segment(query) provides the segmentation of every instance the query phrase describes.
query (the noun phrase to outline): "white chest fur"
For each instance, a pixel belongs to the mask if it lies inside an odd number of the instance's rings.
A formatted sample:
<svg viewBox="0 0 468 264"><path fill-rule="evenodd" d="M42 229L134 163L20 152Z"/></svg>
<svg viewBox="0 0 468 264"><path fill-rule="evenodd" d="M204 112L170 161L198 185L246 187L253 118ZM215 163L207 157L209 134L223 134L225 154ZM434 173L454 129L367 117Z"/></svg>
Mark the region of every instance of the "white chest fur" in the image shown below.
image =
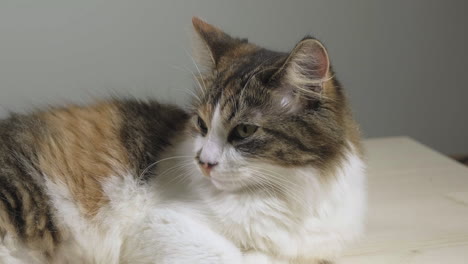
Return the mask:
<svg viewBox="0 0 468 264"><path fill-rule="evenodd" d="M346 244L356 238L362 231L363 216L365 209L365 181L363 164L356 154L349 153L334 175L325 179L312 168L302 168L287 171L270 167L265 169L284 176L288 183L284 185L280 189L270 188L249 189L243 192L233 193L219 191L207 180L181 191L178 186L172 193L164 179L174 182L170 177L160 177L161 181L148 185L140 185L130 176L115 177L105 184L105 191L110 200L110 204L100 212L99 228L82 219L67 192L59 186L49 186L53 201L58 211L58 216L71 232L70 243L64 244L62 254L65 259L82 259L85 263L220 263L219 258L230 260L222 263L239 263L237 250L228 240L232 242L244 251L258 251L283 259L327 259L334 258Z"/></svg>
<svg viewBox="0 0 468 264"><path fill-rule="evenodd" d="M214 225L227 237L244 250L258 250L287 259L304 258L308 259L333 258L340 253L345 245L360 235L363 228L363 217L365 210L365 180L363 163L357 155L349 153L341 167L336 170L336 174L326 179L322 179L313 168L306 168L290 170L286 176L291 183L282 191L264 190L251 190L240 193L232 194L223 193L212 190L205 195L205 199L215 214Z"/></svg>

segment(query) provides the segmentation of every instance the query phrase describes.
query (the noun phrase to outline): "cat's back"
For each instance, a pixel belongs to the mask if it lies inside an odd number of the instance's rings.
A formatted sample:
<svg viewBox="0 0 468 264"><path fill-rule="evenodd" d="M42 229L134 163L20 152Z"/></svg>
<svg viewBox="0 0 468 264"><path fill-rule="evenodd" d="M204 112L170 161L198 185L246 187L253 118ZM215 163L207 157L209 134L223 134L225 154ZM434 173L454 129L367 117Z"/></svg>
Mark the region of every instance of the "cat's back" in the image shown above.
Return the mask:
<svg viewBox="0 0 468 264"><path fill-rule="evenodd" d="M182 131L188 118L187 114L177 106L161 104L153 101L147 102L132 100L114 100L86 106L73 106L54 108L25 115L14 114L0 122L0 261L10 261L10 259L2 259L2 255L8 256L25 247L38 252L37 257L46 259L52 257L68 235L63 229L67 225L59 215L61 203L57 200L58 194L50 186L61 186L65 191L81 216L89 219L93 218L108 201L102 185L106 178L117 176L124 171L136 177L141 176L141 172L159 157L165 149L171 145L171 140ZM6 254L1 251L12 251Z"/></svg>

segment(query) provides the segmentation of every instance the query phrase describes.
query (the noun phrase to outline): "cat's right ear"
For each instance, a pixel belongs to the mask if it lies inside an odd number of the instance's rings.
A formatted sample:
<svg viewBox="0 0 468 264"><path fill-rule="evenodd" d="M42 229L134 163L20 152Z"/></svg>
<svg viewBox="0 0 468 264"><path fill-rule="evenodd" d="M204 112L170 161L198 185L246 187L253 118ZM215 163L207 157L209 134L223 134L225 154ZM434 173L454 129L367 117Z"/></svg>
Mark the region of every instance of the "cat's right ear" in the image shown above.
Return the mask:
<svg viewBox="0 0 468 264"><path fill-rule="evenodd" d="M211 70L217 67L222 56L231 49L238 43L237 39L233 38L215 26L209 24L197 17L193 17L192 21L195 33L193 37L192 50L193 56L199 66L206 70Z"/></svg>

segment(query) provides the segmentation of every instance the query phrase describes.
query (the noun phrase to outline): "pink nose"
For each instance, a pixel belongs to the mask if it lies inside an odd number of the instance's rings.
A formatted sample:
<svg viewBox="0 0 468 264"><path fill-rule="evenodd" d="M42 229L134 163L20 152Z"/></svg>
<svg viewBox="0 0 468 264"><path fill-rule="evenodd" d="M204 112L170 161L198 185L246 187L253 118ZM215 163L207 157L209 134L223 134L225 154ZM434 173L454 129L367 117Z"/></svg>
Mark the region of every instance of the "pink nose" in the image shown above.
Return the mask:
<svg viewBox="0 0 468 264"><path fill-rule="evenodd" d="M206 176L210 176L211 171L213 167L214 167L219 163L212 163L199 161L199 164L202 170L205 175Z"/></svg>

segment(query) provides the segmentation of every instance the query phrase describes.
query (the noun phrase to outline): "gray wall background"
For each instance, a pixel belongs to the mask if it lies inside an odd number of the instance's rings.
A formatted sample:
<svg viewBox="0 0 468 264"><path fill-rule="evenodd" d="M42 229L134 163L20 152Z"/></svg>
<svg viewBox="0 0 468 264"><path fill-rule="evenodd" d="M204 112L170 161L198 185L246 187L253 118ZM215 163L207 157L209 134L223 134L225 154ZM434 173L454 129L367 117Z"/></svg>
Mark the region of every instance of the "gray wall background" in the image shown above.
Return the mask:
<svg viewBox="0 0 468 264"><path fill-rule="evenodd" d="M155 97L182 104L186 101L188 88L192 87L190 72L194 68L189 55L190 47L191 16L197 15L237 36L248 37L251 41L273 49L288 50L307 33L312 33L326 44L338 76L351 98L356 116L362 127L366 137L408 135L444 153L468 153L468 86L468 28L468 1L402 0L355 0L351 1L315 0L282 1L278 0L236 1L231 0L203 1L149 0L128 1L118 0L0 0L0 116L6 116L8 111L26 111L39 106L68 102L88 102L97 97L107 97L114 94L129 95L140 98Z"/></svg>

